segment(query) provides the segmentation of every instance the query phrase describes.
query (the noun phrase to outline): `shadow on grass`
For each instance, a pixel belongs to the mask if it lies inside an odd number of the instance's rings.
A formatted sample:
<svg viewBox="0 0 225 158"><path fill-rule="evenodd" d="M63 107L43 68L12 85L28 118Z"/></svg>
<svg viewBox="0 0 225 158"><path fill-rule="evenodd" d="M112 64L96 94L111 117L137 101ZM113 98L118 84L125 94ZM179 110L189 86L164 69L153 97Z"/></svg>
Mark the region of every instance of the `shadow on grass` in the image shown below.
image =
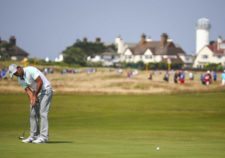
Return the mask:
<svg viewBox="0 0 225 158"><path fill-rule="evenodd" d="M47 144L70 144L74 142L71 141L48 141Z"/></svg>

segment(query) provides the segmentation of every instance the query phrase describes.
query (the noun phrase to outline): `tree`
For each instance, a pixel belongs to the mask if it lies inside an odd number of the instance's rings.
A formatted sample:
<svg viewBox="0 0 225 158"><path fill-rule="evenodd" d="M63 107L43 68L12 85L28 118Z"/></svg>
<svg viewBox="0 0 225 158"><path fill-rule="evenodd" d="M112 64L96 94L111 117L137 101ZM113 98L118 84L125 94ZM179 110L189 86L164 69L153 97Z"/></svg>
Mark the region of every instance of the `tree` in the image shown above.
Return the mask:
<svg viewBox="0 0 225 158"><path fill-rule="evenodd" d="M92 56L99 55L106 51L112 50L113 51L116 49L114 45L105 46L104 44L99 41L95 42L89 42L86 38L82 41L78 39L72 46L68 47L67 48L67 49L62 52L64 56L64 62L68 64L75 64L83 66L87 65L87 58L88 56Z"/></svg>
<svg viewBox="0 0 225 158"><path fill-rule="evenodd" d="M77 64L83 66L87 65L86 64L86 59L87 57L83 50L79 48L75 47L71 47L67 48L63 53L64 55L64 59L65 63L72 64Z"/></svg>

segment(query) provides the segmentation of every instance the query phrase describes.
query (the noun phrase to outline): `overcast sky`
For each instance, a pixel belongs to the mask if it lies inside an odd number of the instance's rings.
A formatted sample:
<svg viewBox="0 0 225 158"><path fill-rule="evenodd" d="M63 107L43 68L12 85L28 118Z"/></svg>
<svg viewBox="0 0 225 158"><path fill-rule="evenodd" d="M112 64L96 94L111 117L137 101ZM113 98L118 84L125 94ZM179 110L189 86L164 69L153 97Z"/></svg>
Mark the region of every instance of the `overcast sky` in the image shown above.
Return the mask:
<svg viewBox="0 0 225 158"><path fill-rule="evenodd" d="M101 37L104 42L113 43L116 36L121 35L125 42L130 42L134 43L138 42L142 33L144 33L149 36L154 40L159 40L162 33L166 32L174 42L180 44L185 51L190 54L195 52L195 26L198 19L202 17L209 18L212 26L210 34L210 40L215 40L220 34L225 40L225 17L224 12L225 4L225 0L0 0L0 37L4 40L8 40L11 35L15 35L17 39L17 45L29 52L31 57L37 57L42 58L49 57L53 59L68 46L74 43L76 39L86 37L90 40L95 40L96 37Z"/></svg>

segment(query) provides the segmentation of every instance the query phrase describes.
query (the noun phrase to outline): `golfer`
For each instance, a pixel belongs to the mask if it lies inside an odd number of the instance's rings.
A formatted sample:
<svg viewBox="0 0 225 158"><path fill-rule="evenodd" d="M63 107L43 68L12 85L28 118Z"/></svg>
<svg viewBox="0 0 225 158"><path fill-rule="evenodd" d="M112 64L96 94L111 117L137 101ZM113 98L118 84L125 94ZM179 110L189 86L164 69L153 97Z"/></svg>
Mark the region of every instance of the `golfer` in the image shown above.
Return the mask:
<svg viewBox="0 0 225 158"><path fill-rule="evenodd" d="M41 71L40 71L36 68L32 66L24 67L18 66L12 63L9 67L9 73L12 79L13 75L17 77L19 83L23 89L24 89L28 96L30 100L30 135L27 139L23 139L22 142L25 143L46 143L48 140L48 114L52 97L53 94L51 85L50 83ZM40 128L39 126L40 123Z"/></svg>

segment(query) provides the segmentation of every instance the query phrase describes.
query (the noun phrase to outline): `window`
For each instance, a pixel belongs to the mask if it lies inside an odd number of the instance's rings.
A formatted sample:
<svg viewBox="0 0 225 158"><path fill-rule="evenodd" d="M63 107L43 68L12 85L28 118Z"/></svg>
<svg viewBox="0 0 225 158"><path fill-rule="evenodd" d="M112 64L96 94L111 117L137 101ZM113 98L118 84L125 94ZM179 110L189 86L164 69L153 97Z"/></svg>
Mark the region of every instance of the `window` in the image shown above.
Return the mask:
<svg viewBox="0 0 225 158"><path fill-rule="evenodd" d="M152 59L152 55L145 55L145 59Z"/></svg>
<svg viewBox="0 0 225 158"><path fill-rule="evenodd" d="M126 55L125 58L127 59L131 59L133 57L130 55Z"/></svg>
<svg viewBox="0 0 225 158"><path fill-rule="evenodd" d="M223 57L220 55L218 55L217 58L220 59Z"/></svg>
<svg viewBox="0 0 225 158"><path fill-rule="evenodd" d="M202 55L203 60L204 59L208 59L208 55Z"/></svg>

